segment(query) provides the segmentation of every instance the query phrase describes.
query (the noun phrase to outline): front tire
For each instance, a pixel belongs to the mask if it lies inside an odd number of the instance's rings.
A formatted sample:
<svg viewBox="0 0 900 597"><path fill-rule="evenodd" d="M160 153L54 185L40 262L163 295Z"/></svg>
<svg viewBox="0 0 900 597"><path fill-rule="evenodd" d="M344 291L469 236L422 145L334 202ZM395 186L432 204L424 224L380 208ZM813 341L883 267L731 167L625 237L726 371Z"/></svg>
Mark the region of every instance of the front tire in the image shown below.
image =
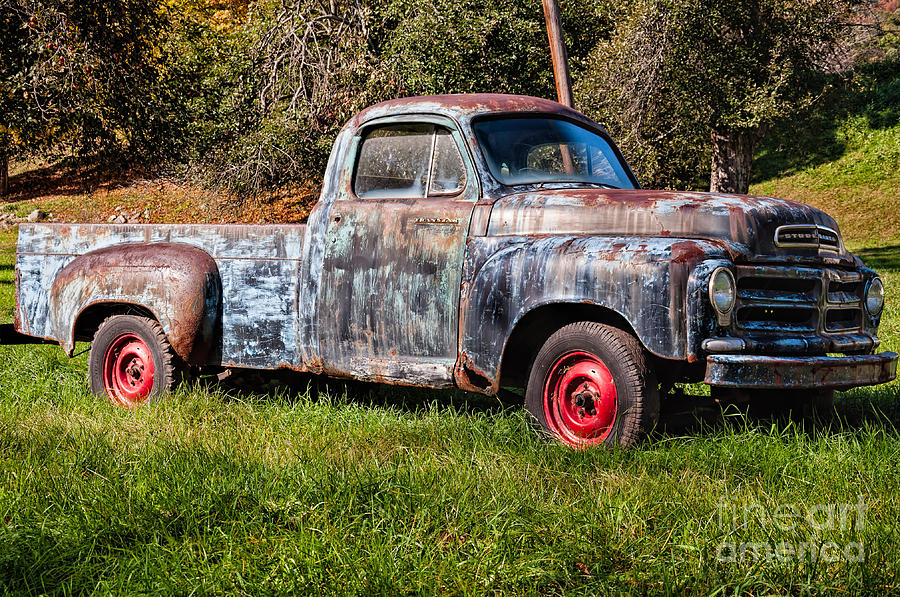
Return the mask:
<svg viewBox="0 0 900 597"><path fill-rule="evenodd" d="M89 373L91 389L95 395L108 398L113 404L125 408L134 408L147 402L173 388L176 382L176 357L159 323L150 318L131 315L117 315L108 318L100 325L92 341L89 360Z"/></svg>
<svg viewBox="0 0 900 597"><path fill-rule="evenodd" d="M575 448L585 448L601 445L625 447L635 445L652 429L659 417L659 393L655 377L648 368L642 347L634 336L618 328L593 322L577 322L561 328L548 339L538 353L531 368L526 394L526 407L542 431L562 443Z"/></svg>

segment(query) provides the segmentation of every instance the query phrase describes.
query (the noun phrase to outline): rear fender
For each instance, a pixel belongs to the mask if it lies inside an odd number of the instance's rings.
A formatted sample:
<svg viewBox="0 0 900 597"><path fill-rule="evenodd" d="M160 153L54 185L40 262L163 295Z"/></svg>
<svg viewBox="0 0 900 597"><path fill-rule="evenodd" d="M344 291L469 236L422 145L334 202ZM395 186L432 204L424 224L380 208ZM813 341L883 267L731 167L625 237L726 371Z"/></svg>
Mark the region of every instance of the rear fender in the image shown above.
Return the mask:
<svg viewBox="0 0 900 597"><path fill-rule="evenodd" d="M210 363L219 342L220 330L222 287L217 265L210 255L198 248L181 243L141 243L113 246L92 251L76 258L62 269L53 282L50 295L50 321L52 334L69 354L73 353L76 328L80 315L91 307L98 305L133 305L153 314L162 327L176 353L188 363L200 365Z"/></svg>

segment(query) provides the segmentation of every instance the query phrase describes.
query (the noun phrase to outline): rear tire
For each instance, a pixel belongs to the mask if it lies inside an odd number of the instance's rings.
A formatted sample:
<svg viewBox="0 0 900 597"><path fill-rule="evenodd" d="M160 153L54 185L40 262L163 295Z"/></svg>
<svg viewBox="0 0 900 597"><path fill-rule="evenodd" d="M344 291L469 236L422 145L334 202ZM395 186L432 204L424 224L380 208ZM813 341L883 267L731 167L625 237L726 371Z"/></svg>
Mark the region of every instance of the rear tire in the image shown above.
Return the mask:
<svg viewBox="0 0 900 597"><path fill-rule="evenodd" d="M125 408L135 408L163 394L176 385L177 358L159 323L150 318L132 315L117 315L108 318L100 325L91 344L89 362L89 375L92 392L97 396L106 397L115 405Z"/></svg>
<svg viewBox="0 0 900 597"><path fill-rule="evenodd" d="M541 431L560 442L575 448L587 448L599 445L628 447L637 444L658 422L660 402L656 378L648 368L642 347L634 336L618 328L593 322L578 322L565 326L550 336L536 356L529 375L525 404Z"/></svg>

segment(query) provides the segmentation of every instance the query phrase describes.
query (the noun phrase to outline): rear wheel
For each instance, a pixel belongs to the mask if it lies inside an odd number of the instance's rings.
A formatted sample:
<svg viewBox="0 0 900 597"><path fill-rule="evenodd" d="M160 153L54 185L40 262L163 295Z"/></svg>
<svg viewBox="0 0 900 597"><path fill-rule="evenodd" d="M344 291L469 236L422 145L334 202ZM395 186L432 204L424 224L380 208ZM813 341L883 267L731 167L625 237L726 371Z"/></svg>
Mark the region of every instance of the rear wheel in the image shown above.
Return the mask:
<svg viewBox="0 0 900 597"><path fill-rule="evenodd" d="M563 327L548 339L538 353L532 366L526 392L526 408L533 416L541 430L562 443L578 448L606 445L630 446L635 444L657 423L659 412L659 394L655 378L647 367L643 351L636 338L620 329L593 322L578 322Z"/></svg>
<svg viewBox="0 0 900 597"><path fill-rule="evenodd" d="M131 315L117 315L108 318L101 324L92 341L89 362L89 373L92 392L96 395L108 397L114 404L126 408L134 408L173 388L176 382L176 357L159 323L150 318Z"/></svg>

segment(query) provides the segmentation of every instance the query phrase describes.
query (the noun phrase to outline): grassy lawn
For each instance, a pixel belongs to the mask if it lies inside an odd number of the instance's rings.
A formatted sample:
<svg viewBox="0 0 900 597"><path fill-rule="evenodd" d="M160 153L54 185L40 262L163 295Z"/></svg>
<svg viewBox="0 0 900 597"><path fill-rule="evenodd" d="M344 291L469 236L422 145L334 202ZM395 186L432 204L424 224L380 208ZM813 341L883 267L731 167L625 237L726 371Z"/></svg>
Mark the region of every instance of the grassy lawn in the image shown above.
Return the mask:
<svg viewBox="0 0 900 597"><path fill-rule="evenodd" d="M751 421L735 415L719 425L659 434L638 450L577 453L536 440L521 410L461 394L379 388L342 392L249 392L212 386L187 388L135 413L116 410L88 395L84 355L70 360L54 347L3 347L0 356L0 590L33 593L270 593L292 591L335 593L468 593L705 592L880 592L900 589L898 384L840 394L837 405L840 421L816 425ZM890 301L882 334L887 348L900 349L900 241L855 248L886 277ZM0 320L10 320L13 234L0 235ZM730 548L748 543L745 559L731 558ZM752 557L766 545L775 550L771 561ZM825 549L814 562L810 550Z"/></svg>
<svg viewBox="0 0 900 597"><path fill-rule="evenodd" d="M884 128L869 128L863 116L854 116L843 121L832 133L840 147L840 155L821 163L803 164L788 169L779 176L752 185L750 193L793 199L822 209L836 218L844 236L858 243L888 243L895 240L900 231L900 211L897 207L900 190L900 125ZM760 159L764 171L768 159L784 166L783 156L771 156L764 153Z"/></svg>
<svg viewBox="0 0 900 597"><path fill-rule="evenodd" d="M11 228L7 230L0 230L0 323L12 323L14 306L14 262L17 228Z"/></svg>

